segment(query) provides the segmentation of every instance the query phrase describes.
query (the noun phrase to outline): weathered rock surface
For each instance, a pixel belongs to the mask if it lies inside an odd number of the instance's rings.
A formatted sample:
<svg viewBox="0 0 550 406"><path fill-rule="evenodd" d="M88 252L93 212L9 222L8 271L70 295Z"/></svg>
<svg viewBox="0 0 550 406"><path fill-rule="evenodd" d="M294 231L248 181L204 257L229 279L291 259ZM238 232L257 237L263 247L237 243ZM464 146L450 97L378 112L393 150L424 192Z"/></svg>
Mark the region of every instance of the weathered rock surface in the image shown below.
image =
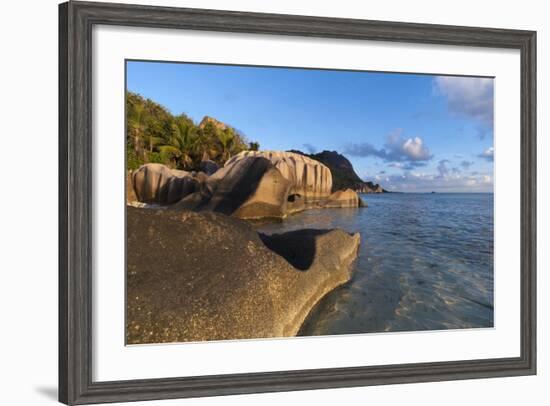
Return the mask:
<svg viewBox="0 0 550 406"><path fill-rule="evenodd" d="M226 165L227 171L220 180L216 182L215 190L209 201L202 209L209 210L248 219L272 217L285 217L286 211L287 199L291 185L273 165L269 160L261 157L252 157L245 159L239 160L230 165Z"/></svg>
<svg viewBox="0 0 550 406"><path fill-rule="evenodd" d="M214 128L221 130L225 130L225 129L229 128L229 126L222 122L212 117L208 116L204 116L199 125L199 128L203 129L207 124L211 124Z"/></svg>
<svg viewBox="0 0 550 406"><path fill-rule="evenodd" d="M364 207L365 205L361 199L355 191L351 189L337 191L330 195L328 199L323 203L323 207L328 208L351 208Z"/></svg>
<svg viewBox="0 0 550 406"><path fill-rule="evenodd" d="M244 151L229 159L224 166L229 166L240 160L250 157L262 157L267 159L281 172L282 176L290 182L291 186L289 194L298 194L306 200L316 200L325 198L330 195L332 188L332 177L330 169L320 162L312 159L306 156L290 152L266 151Z"/></svg>
<svg viewBox="0 0 550 406"><path fill-rule="evenodd" d="M143 203L165 205L174 210L213 211L244 219L279 218L310 208L329 207L360 207L362 202L358 195L351 189L339 191L331 194L332 182L331 172L325 165L299 154L284 152L269 152L247 151L230 158L223 167L218 169L210 176L203 172L193 173L175 170L159 164L146 164L139 168L132 176L133 189L138 201Z"/></svg>
<svg viewBox="0 0 550 406"><path fill-rule="evenodd" d="M295 336L312 307L327 293L350 279L351 265L357 254L359 234L350 235L340 230L305 230L273 236L260 236L244 221L214 213L178 212L127 207L127 328L126 337L129 344Z"/></svg>
<svg viewBox="0 0 550 406"><path fill-rule="evenodd" d="M296 194L292 194L287 197L286 210L286 214L291 214L303 211L310 207L312 207L312 205L307 205L305 200L302 195Z"/></svg>
<svg viewBox="0 0 550 406"><path fill-rule="evenodd" d="M180 170L171 169L164 165L153 163L143 165L133 173L132 180L133 188L138 200L145 203L170 204L174 203L198 189L199 185L200 179L188 172Z"/></svg>
<svg viewBox="0 0 550 406"><path fill-rule="evenodd" d="M171 209L178 210L184 209L199 211L213 211L244 219L275 218L281 218L287 215L287 201L289 193L290 184L273 165L269 160L261 157L248 157L225 166L201 183L199 189L172 206Z"/></svg>
<svg viewBox="0 0 550 406"><path fill-rule="evenodd" d="M200 170L209 176L215 173L219 168L218 164L211 160L202 160L200 164Z"/></svg>

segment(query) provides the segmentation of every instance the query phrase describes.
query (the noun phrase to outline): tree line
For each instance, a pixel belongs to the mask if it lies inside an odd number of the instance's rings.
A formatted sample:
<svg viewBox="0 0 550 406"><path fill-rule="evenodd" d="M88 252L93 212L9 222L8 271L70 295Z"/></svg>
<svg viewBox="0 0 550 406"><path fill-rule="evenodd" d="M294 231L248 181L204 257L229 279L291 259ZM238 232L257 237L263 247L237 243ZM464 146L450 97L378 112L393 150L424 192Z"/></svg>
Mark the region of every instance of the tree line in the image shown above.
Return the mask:
<svg viewBox="0 0 550 406"><path fill-rule="evenodd" d="M244 150L259 150L259 143L248 141L245 136L229 126L210 118L205 118L198 124L185 114L173 115L163 106L138 94L131 92L126 92L126 139L127 169L134 170L146 163L162 163L172 168L186 170L199 170L201 161L212 160L221 166L232 156Z"/></svg>

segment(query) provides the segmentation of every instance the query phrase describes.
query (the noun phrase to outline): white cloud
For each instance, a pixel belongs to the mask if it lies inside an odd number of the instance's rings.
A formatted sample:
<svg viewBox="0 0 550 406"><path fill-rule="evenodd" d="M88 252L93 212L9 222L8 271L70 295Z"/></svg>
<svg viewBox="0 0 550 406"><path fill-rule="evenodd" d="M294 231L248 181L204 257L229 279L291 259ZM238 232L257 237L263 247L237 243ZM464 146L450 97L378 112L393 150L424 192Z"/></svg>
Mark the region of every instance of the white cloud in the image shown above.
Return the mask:
<svg viewBox="0 0 550 406"><path fill-rule="evenodd" d="M392 175L385 177L384 181L381 185L386 189L395 191L410 192L428 192L432 191L441 192L493 192L493 178L491 174L467 175L457 173L448 172L444 175L413 172L406 172L400 175Z"/></svg>
<svg viewBox="0 0 550 406"><path fill-rule="evenodd" d="M414 138L410 138L406 140L402 145L402 149L405 154L412 159L417 160L423 160L427 159L430 155L429 149L423 145L423 141L419 136Z"/></svg>
<svg viewBox="0 0 550 406"><path fill-rule="evenodd" d="M368 143L354 144L348 144L344 149L344 153L353 156L363 157L372 156L380 158L385 161L390 163L390 166L400 167L404 169L410 169L424 165L433 157L429 149L421 138L417 136L412 138L403 138L401 129L397 129L390 133L387 137L383 148L379 149Z"/></svg>
<svg viewBox="0 0 550 406"><path fill-rule="evenodd" d="M388 190L407 192L428 192L432 191L441 192L493 192L493 177L491 172L477 173L479 172L466 172L465 169L469 169L471 162L465 161L456 166L452 165L452 161L448 159L439 160L434 172L431 171L407 170L402 165L396 164L391 166L404 170L401 174L393 174L382 177L377 177L376 180L381 183L384 188Z"/></svg>
<svg viewBox="0 0 550 406"><path fill-rule="evenodd" d="M477 156L491 162L494 161L494 147L490 147L486 149L480 154Z"/></svg>
<svg viewBox="0 0 550 406"><path fill-rule="evenodd" d="M489 78L463 77L439 76L434 79L434 88L441 94L446 97L448 109L451 113L455 115L472 119L478 122L480 136L482 136L488 131L492 131L493 126L494 106L493 98L494 90L493 79Z"/></svg>

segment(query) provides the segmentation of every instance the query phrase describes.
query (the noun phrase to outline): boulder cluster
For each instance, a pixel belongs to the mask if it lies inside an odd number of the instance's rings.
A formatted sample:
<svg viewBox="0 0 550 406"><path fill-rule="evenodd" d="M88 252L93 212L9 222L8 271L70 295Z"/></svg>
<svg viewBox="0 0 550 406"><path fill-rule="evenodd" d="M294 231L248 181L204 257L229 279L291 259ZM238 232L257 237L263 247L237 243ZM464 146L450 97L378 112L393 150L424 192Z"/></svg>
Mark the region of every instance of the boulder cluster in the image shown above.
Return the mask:
<svg viewBox="0 0 550 406"><path fill-rule="evenodd" d="M145 164L133 173L131 180L135 196L138 202L166 206L171 209L183 209L197 211L212 211L244 219L275 218L284 218L289 214L311 208L323 208L361 207L363 204L356 192L350 189L331 192L333 184L331 172L327 166L315 160L300 154L289 152L257 151L244 151L229 159L222 168L217 168L213 162L204 162L204 172L190 172L172 169L160 164Z"/></svg>
<svg viewBox="0 0 550 406"><path fill-rule="evenodd" d="M264 158L270 161L273 165L290 184L289 194L301 196L304 200L317 200L326 199L331 193L333 182L331 172L328 167L320 162L299 154L290 152L266 151L244 151L227 160L226 166L230 166L236 162L253 158Z"/></svg>
<svg viewBox="0 0 550 406"><path fill-rule="evenodd" d="M288 214L312 208L332 208L359 207L363 204L357 193L350 189L333 191L333 177L327 166L311 158L295 153L246 151L232 157L220 169L213 161L204 161L199 172L175 170L161 164L150 163L129 174L127 192L126 228L127 242L127 294L126 343L131 344L295 336L314 307L327 293L350 280L361 236L340 230L306 229L271 235L259 233L247 219L285 218Z"/></svg>

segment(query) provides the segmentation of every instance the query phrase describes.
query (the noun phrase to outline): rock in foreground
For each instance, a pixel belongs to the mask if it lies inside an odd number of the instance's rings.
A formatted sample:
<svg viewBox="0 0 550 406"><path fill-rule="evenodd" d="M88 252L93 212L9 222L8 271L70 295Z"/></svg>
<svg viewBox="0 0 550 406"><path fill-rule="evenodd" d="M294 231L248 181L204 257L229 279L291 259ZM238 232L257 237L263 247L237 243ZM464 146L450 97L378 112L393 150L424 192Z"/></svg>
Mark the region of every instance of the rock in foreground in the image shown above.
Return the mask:
<svg viewBox="0 0 550 406"><path fill-rule="evenodd" d="M352 235L340 230L305 230L273 236L260 236L246 222L217 213L201 213L143 209L127 207L127 343L132 344L295 336L312 307L326 294L350 279L351 265L357 254L359 234Z"/></svg>

